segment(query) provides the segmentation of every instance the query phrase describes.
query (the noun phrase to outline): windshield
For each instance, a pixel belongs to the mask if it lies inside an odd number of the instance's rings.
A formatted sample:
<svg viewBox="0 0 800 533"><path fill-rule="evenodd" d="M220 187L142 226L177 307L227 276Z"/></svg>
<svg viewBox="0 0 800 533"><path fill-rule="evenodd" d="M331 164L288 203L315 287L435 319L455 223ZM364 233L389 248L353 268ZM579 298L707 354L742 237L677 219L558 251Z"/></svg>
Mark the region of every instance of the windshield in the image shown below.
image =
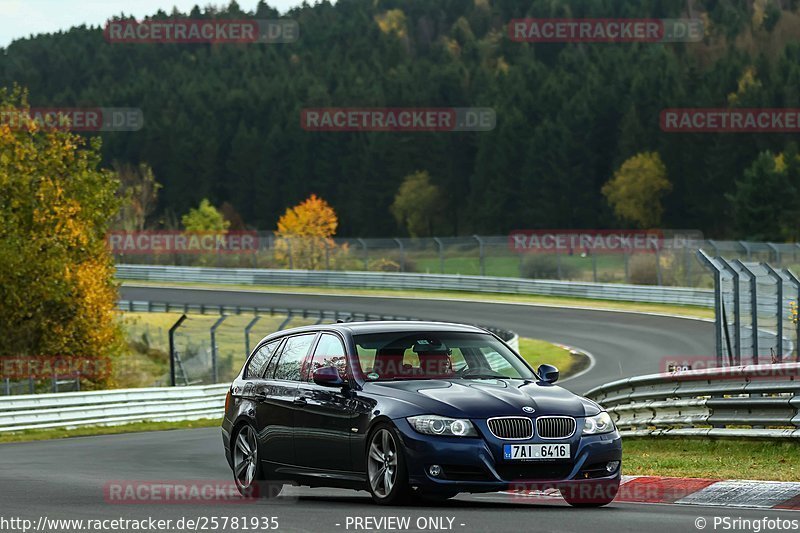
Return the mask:
<svg viewBox="0 0 800 533"><path fill-rule="evenodd" d="M358 356L359 368L355 371L369 381L382 381L436 379L533 379L535 376L519 357L504 344L489 334L452 332L398 332L354 335Z"/></svg>

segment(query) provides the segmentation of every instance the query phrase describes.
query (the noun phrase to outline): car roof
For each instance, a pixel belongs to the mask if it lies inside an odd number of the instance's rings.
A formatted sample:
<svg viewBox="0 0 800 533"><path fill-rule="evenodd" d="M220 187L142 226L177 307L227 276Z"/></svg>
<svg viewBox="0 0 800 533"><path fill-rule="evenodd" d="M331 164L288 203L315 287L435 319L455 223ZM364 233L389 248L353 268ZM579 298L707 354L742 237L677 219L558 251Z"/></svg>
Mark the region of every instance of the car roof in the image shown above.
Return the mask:
<svg viewBox="0 0 800 533"><path fill-rule="evenodd" d="M476 326L446 322L424 321L408 321L376 321L346 322L327 324L318 324L287 329L272 333L264 338L259 345L265 341L291 334L310 333L320 331L339 331L355 335L364 334L423 331L428 332L466 332L487 334L486 330Z"/></svg>

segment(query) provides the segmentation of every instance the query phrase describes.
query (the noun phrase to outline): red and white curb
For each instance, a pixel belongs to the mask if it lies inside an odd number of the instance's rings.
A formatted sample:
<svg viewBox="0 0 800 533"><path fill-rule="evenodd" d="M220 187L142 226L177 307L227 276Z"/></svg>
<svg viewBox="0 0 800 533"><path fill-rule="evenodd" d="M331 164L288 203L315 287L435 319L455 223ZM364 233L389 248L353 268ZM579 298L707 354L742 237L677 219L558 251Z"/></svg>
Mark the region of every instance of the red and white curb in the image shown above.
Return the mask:
<svg viewBox="0 0 800 533"><path fill-rule="evenodd" d="M744 480L726 480L691 478L678 478L647 476L622 476L621 486L614 502L652 503L688 505L793 510L800 510L800 482L787 482ZM561 499L558 489L549 489L544 491L530 490L507 491L513 496L550 502Z"/></svg>

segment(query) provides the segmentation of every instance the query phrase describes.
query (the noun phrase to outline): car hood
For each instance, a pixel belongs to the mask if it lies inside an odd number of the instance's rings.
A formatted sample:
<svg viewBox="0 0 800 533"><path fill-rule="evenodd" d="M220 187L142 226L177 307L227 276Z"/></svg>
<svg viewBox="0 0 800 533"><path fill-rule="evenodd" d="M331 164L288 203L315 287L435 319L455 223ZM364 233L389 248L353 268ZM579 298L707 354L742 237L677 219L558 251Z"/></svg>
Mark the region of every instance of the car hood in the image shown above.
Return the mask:
<svg viewBox="0 0 800 533"><path fill-rule="evenodd" d="M493 379L475 380L417 380L367 383L363 391L393 399L385 402L385 414L393 418L423 414L437 414L445 416L472 418L531 414L535 416L546 415L559 415L578 416L593 415L600 411L596 405L558 386L521 380L497 380ZM523 411L523 407L534 408L534 413Z"/></svg>

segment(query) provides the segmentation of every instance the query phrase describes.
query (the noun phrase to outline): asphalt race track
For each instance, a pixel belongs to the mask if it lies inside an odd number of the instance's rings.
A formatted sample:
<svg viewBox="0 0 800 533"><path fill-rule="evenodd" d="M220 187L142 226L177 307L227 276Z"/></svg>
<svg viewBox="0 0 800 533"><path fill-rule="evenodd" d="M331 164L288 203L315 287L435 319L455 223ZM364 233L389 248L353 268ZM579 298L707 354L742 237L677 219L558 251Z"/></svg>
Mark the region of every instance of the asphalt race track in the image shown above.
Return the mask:
<svg viewBox="0 0 800 533"><path fill-rule="evenodd" d="M389 517L410 518L410 531L429 524L425 530L478 532L563 531L698 531L695 520L703 516L707 521L706 530L713 530L714 517L760 519L764 517L794 519L796 512L619 503L600 509L573 509L560 502L543 503L510 494L464 495L445 503L411 507L389 508L374 506L366 493L328 489L291 488L276 500L247 503L216 502L168 504L149 496L131 505L109 500L108 484L142 481L177 483L230 484L231 473L223 456L219 430L213 428L92 437L0 445L0 515L5 518L16 517L32 520L35 525L39 519L173 519L172 531L195 531L196 527L176 527L174 521L202 517L276 517L279 531L335 532L340 531L393 530L385 527L355 528L355 519ZM711 354L713 330L708 322L636 314L489 303L470 303L441 300L376 298L183 289L122 288L123 299L181 303L197 303L328 309L402 315L503 326L525 335L568 344L592 352L597 363L590 371L564 384L577 393L618 377L657 371L662 356ZM241 525L225 531L246 531ZM73 531L53 528L44 531Z"/></svg>
<svg viewBox="0 0 800 533"><path fill-rule="evenodd" d="M346 527L348 519L388 516L418 518L448 518L453 519L451 531L478 533L538 531L543 532L685 532L694 531L697 517L706 517L710 531L713 517L794 518L798 513L757 510L639 504L613 504L603 509L573 509L562 503L544 504L505 494L463 495L445 503L426 506L389 508L373 505L366 492L325 489L292 488L290 494L273 500L244 504L225 502L198 504L167 504L155 501L132 504L107 503L104 488L107 483L134 480L183 483L188 480L204 480L208 483L230 483L231 474L222 455L219 430L211 428L81 438L0 445L0 514L4 517L23 517L36 523L42 515L48 519L146 519L150 517L175 520L220 517L277 517L280 531L329 532L357 531ZM173 529L171 531L194 531L194 528Z"/></svg>
<svg viewBox="0 0 800 533"><path fill-rule="evenodd" d="M594 368L580 376L563 382L564 387L582 394L593 387L624 377L663 371L662 359L666 356L711 356L714 352L712 324L704 321L620 312L574 309L501 303L471 302L437 299L365 297L299 293L286 294L252 291L122 286L121 299L165 303L231 305L342 311L417 317L424 319L470 323L511 329L521 335L561 343L588 351L596 360ZM253 330L255 338L259 331Z"/></svg>

